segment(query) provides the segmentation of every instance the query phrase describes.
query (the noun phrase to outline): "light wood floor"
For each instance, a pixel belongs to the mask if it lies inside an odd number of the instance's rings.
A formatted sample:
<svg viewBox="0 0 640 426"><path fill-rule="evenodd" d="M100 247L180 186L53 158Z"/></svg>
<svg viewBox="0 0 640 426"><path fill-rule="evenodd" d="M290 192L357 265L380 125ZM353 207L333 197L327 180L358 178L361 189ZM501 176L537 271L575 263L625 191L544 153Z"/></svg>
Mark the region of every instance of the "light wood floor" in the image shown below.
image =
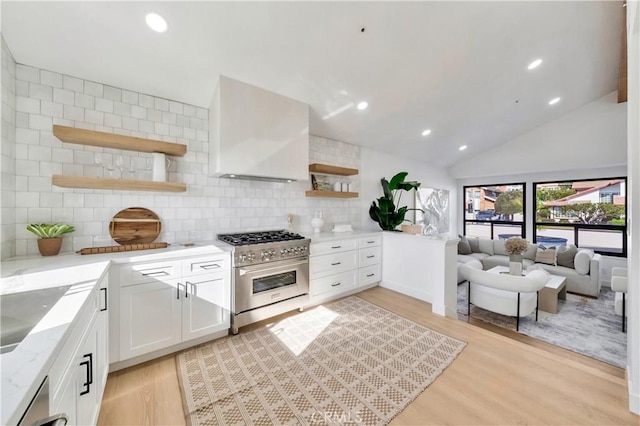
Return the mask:
<svg viewBox="0 0 640 426"><path fill-rule="evenodd" d="M473 325L432 314L430 304L378 287L358 294L364 299L437 331L468 343L467 347L434 383L393 420L392 424L422 425L427 424L491 425L498 424L613 425L640 425L640 417L628 412L627 391L623 370L497 327L498 333ZM169 356L110 374L108 379L98 425L185 425L174 357Z"/></svg>

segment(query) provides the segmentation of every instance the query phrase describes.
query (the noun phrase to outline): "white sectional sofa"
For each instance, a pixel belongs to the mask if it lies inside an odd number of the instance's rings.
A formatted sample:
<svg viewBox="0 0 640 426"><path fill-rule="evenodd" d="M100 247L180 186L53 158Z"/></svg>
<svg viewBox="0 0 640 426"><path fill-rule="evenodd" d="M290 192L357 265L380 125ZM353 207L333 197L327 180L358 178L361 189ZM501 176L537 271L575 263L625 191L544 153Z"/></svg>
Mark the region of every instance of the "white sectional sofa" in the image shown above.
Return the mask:
<svg viewBox="0 0 640 426"><path fill-rule="evenodd" d="M598 297L600 292L600 276L599 272L601 255L587 249L578 249L573 261L573 267L536 262L536 256L539 248L538 244L529 243L527 251L523 253L523 270L537 265L552 274L567 277L567 291L594 297ZM469 237L467 239L471 250L471 254L457 254L458 267L473 260L479 260L482 264L484 271L500 265L509 266L509 258L504 249L504 240L490 240L485 238ZM458 271L458 283L464 281L459 269Z"/></svg>

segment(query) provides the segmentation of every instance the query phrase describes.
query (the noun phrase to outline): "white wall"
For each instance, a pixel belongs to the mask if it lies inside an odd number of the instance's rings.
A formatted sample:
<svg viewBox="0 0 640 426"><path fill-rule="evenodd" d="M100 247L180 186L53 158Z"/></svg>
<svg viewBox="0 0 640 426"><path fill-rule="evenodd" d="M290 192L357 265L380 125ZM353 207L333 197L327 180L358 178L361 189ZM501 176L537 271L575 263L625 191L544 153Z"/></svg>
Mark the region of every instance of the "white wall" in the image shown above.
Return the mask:
<svg viewBox="0 0 640 426"><path fill-rule="evenodd" d="M460 161L450 168L450 174L456 178L571 170L577 170L610 166L626 165L627 118L627 103L617 104L617 94L613 92L570 113L483 153L470 153L468 159Z"/></svg>
<svg viewBox="0 0 640 426"><path fill-rule="evenodd" d="M15 112L16 104L16 63L5 42L4 37L1 37L1 59L2 63L1 78L2 102L1 107L2 131L0 148L1 154L1 184L0 213L1 217L0 236L1 244L0 249L1 259L15 255L15 229L13 225L15 221L15 151L16 129L16 116Z"/></svg>
<svg viewBox="0 0 640 426"><path fill-rule="evenodd" d="M361 203L362 225L364 229L379 230L379 225L370 219L368 212L372 202L383 195L379 179L386 177L388 181L397 173L403 171L408 172L407 180L420 182L422 187L449 190L451 209L450 221L451 225L451 235L456 236L457 211L454 204L457 197L456 182L448 174L444 168L401 157L395 157L391 155L362 147L361 152L361 192L360 197ZM410 194L405 192L402 196L401 205L406 205L410 208L415 208L414 191ZM405 215L408 220L413 220L414 216L412 210Z"/></svg>
<svg viewBox="0 0 640 426"><path fill-rule="evenodd" d="M628 229L629 245L629 293L627 345L628 361L629 399L629 409L640 415L640 261L640 196L640 136L640 6L638 2L628 2L627 12L628 38L627 48L628 56L628 163L628 193L632 195L629 201L629 225Z"/></svg>

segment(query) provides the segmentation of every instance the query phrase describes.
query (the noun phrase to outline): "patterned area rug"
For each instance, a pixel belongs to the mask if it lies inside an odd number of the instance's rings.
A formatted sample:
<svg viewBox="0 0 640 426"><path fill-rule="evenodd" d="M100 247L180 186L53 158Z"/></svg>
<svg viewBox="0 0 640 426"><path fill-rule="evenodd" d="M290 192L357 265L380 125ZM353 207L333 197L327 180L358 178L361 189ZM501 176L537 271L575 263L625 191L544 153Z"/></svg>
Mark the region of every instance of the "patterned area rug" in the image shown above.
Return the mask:
<svg viewBox="0 0 640 426"><path fill-rule="evenodd" d="M621 331L621 316L616 315L614 311L614 298L615 294L609 287L602 287L598 299L571 294L567 294L567 301L558 300L558 313L554 315L540 310L537 323L533 314L520 320L519 332L526 335L605 362L623 369L626 365L626 343L627 335ZM494 313L472 305L471 310L471 317L505 328L515 331L515 317L509 317ZM467 283L458 285L458 309L459 319L467 322Z"/></svg>
<svg viewBox="0 0 640 426"><path fill-rule="evenodd" d="M307 311L260 329L224 338L180 353L176 357L187 419L193 425L215 424L294 425L350 423L372 425L386 424L432 383L461 352L466 344L419 325L356 297L352 296Z"/></svg>

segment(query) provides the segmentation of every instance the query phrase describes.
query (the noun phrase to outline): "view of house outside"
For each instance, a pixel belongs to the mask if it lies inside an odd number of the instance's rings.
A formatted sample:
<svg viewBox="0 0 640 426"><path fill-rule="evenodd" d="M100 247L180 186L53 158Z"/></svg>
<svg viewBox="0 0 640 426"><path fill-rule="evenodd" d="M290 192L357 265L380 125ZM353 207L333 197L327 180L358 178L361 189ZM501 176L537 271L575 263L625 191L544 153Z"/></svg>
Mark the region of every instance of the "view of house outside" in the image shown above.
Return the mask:
<svg viewBox="0 0 640 426"><path fill-rule="evenodd" d="M546 246L561 246L573 244L581 248L590 248L603 254L626 255L626 177L619 178L557 182L534 183L535 198L534 235L529 239ZM465 187L464 232L468 236L498 239L524 235L526 215L524 183Z"/></svg>

